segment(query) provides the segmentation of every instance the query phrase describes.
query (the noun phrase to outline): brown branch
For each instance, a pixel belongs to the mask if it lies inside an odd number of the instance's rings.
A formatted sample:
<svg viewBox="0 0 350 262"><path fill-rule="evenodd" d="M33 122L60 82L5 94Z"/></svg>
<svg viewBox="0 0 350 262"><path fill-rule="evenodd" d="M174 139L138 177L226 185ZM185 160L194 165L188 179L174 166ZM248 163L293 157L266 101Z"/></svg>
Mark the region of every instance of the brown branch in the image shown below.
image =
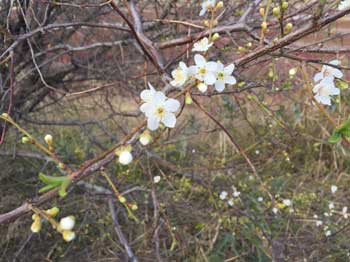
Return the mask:
<svg viewBox="0 0 350 262"><path fill-rule="evenodd" d="M112 198L109 198L108 203L111 216L114 226L115 232L116 232L120 242L124 247L128 256L129 260L133 262L138 262L138 260L136 256L134 254L124 234L121 229L116 212Z"/></svg>

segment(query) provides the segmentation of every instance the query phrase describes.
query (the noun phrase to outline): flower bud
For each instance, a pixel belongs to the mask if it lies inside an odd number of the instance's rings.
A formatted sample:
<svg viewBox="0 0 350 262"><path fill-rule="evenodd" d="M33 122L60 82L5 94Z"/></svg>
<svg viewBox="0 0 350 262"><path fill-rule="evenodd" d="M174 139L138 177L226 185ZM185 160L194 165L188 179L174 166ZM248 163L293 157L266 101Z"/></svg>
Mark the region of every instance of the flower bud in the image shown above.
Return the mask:
<svg viewBox="0 0 350 262"><path fill-rule="evenodd" d="M5 113L1 113L3 114L1 116L6 119L9 119L10 118L9 114Z"/></svg>
<svg viewBox="0 0 350 262"><path fill-rule="evenodd" d="M277 18L281 17L280 16L280 8L278 7L274 7L272 11L273 15Z"/></svg>
<svg viewBox="0 0 350 262"><path fill-rule="evenodd" d="M27 144L31 143L31 139L25 136L23 137L22 137L21 141L23 144Z"/></svg>
<svg viewBox="0 0 350 262"><path fill-rule="evenodd" d="M62 218L60 221L59 225L60 229L65 231L68 230L68 231L73 229L75 224L75 220L74 216L69 216Z"/></svg>
<svg viewBox="0 0 350 262"><path fill-rule="evenodd" d="M118 161L123 165L127 165L131 163L133 159L133 158L132 154L128 151L126 150L124 150L120 152Z"/></svg>
<svg viewBox="0 0 350 262"><path fill-rule="evenodd" d="M41 229L41 224L42 226L41 219L38 215L34 220L34 221L31 226L31 231L34 233L38 233Z"/></svg>
<svg viewBox="0 0 350 262"><path fill-rule="evenodd" d="M252 43L250 42L249 41L246 45L247 48L251 48L252 47Z"/></svg>
<svg viewBox="0 0 350 262"><path fill-rule="evenodd" d="M206 92L207 88L207 85L201 82L201 83L198 84L197 87L199 91L203 93Z"/></svg>
<svg viewBox="0 0 350 262"><path fill-rule="evenodd" d="M237 53L242 53L246 51L246 49L244 47L240 46L239 46L237 50L239 52Z"/></svg>
<svg viewBox="0 0 350 262"><path fill-rule="evenodd" d="M126 201L125 197L121 196L119 196L118 199L120 203L125 203Z"/></svg>
<svg viewBox="0 0 350 262"><path fill-rule="evenodd" d="M57 207L52 207L52 208L45 211L47 215L51 217L55 217L58 213L59 212L59 208Z"/></svg>
<svg viewBox="0 0 350 262"><path fill-rule="evenodd" d="M209 27L210 25L209 21L207 20L206 20L203 22L204 26Z"/></svg>
<svg viewBox="0 0 350 262"><path fill-rule="evenodd" d="M282 3L282 9L285 10L287 9L289 5L288 2L284 1Z"/></svg>
<svg viewBox="0 0 350 262"><path fill-rule="evenodd" d="M260 15L263 17L265 13L265 10L262 6L259 10Z"/></svg>
<svg viewBox="0 0 350 262"><path fill-rule="evenodd" d="M44 137L45 142L50 146L52 146L53 140L53 139L52 135L48 134Z"/></svg>
<svg viewBox="0 0 350 262"><path fill-rule="evenodd" d="M185 103L188 105L192 104L193 102L191 95L189 92L186 92L185 97Z"/></svg>
<svg viewBox="0 0 350 262"><path fill-rule="evenodd" d="M147 130L141 134L139 138L140 143L144 146L148 145L151 141L152 140L152 136L150 134L148 130Z"/></svg>
<svg viewBox="0 0 350 262"><path fill-rule="evenodd" d="M223 1L219 1L216 6L216 9L220 9L223 8L224 4L223 5Z"/></svg>
<svg viewBox="0 0 350 262"><path fill-rule="evenodd" d="M284 30L285 28L285 33L287 33L287 34L292 30L293 26L293 24L292 23L288 23L286 24Z"/></svg>
<svg viewBox="0 0 350 262"><path fill-rule="evenodd" d="M212 40L214 41L220 38L220 37L219 33L215 33L214 35L213 33Z"/></svg>
<svg viewBox="0 0 350 262"><path fill-rule="evenodd" d="M293 67L295 68L291 68L289 71L289 75L291 78L294 77L297 72L297 68Z"/></svg>
<svg viewBox="0 0 350 262"><path fill-rule="evenodd" d="M62 170L64 170L66 166L65 165L64 163L60 162L58 164L58 168Z"/></svg>
<svg viewBox="0 0 350 262"><path fill-rule="evenodd" d="M268 26L267 22L262 22L261 25L262 30L265 32L267 30L267 26Z"/></svg>
<svg viewBox="0 0 350 262"><path fill-rule="evenodd" d="M62 235L63 239L67 242L69 242L75 239L76 237L76 235L74 231L66 230L64 231L63 231Z"/></svg>
<svg viewBox="0 0 350 262"><path fill-rule="evenodd" d="M139 208L138 207L136 204L132 204L131 207L132 210L135 211Z"/></svg>

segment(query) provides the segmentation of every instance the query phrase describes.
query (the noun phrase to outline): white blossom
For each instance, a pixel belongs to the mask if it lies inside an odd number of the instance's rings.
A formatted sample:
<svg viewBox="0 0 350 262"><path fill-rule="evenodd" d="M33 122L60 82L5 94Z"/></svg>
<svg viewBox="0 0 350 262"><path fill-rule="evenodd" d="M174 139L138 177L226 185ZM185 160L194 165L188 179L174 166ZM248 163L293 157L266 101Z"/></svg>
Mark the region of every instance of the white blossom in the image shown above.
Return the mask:
<svg viewBox="0 0 350 262"><path fill-rule="evenodd" d="M258 202L262 202L263 201L263 197L258 197L257 200Z"/></svg>
<svg viewBox="0 0 350 262"><path fill-rule="evenodd" d="M338 95L340 94L340 90L336 87L335 86L333 79L334 78L328 77L327 77L323 79L322 78L321 82L314 86L313 91L315 93L315 97L316 101L322 104L327 105L331 105L331 96L334 95Z"/></svg>
<svg viewBox="0 0 350 262"><path fill-rule="evenodd" d="M327 230L325 233L325 237L326 235L327 237L331 235L331 230Z"/></svg>
<svg viewBox="0 0 350 262"><path fill-rule="evenodd" d="M176 122L176 118L175 113L180 107L180 103L176 100L171 98L167 98L165 94L161 91L157 91L153 92L153 88L149 83L150 89L145 91L150 91L146 95L142 96L143 91L141 94L141 98L146 102L141 105L140 110L146 115L147 119L147 124L148 128L152 131L156 130L162 122L166 127L172 128L175 127ZM153 96L150 98L151 94Z"/></svg>
<svg viewBox="0 0 350 262"><path fill-rule="evenodd" d="M159 176L155 176L153 179L154 184L155 183L159 183L161 179L161 177Z"/></svg>
<svg viewBox="0 0 350 262"><path fill-rule="evenodd" d="M276 214L277 214L278 210L278 208L274 207L272 210L273 213Z"/></svg>
<svg viewBox="0 0 350 262"><path fill-rule="evenodd" d="M171 72L173 79L170 83L172 86L177 87L182 87L186 82L188 80L189 74L187 65L183 62L180 62L179 65L180 66Z"/></svg>
<svg viewBox="0 0 350 262"><path fill-rule="evenodd" d="M228 195L229 194L225 191L222 191L219 196L219 197L221 200L225 200Z"/></svg>
<svg viewBox="0 0 350 262"><path fill-rule="evenodd" d="M233 72L235 67L234 64L231 64L225 67L224 66L221 62L219 62L217 63L216 74L216 78L215 87L216 91L221 92L224 90L226 84L232 85L236 84L237 81L236 81L235 77L232 76L232 72Z"/></svg>
<svg viewBox="0 0 350 262"><path fill-rule="evenodd" d="M232 195L234 196L232 197L239 197L241 193L240 192L235 190Z"/></svg>
<svg viewBox="0 0 350 262"><path fill-rule="evenodd" d="M293 202L289 199L285 199L284 198L283 203L285 206L290 206L292 203Z"/></svg>
<svg viewBox="0 0 350 262"><path fill-rule="evenodd" d="M201 4L201 6L202 8L199 14L199 16L203 16L206 12L214 8L216 4L216 0L207 0L205 1Z"/></svg>
<svg viewBox="0 0 350 262"><path fill-rule="evenodd" d="M216 81L216 77L217 63L215 62L207 62L205 58L201 55L197 53L194 57L195 65L189 68L190 72L194 77L200 81L201 81L206 85L211 85L215 83Z"/></svg>
<svg viewBox="0 0 350 262"><path fill-rule="evenodd" d="M316 220L316 226L318 227L322 225L323 223L323 221L321 220Z"/></svg>
<svg viewBox="0 0 350 262"><path fill-rule="evenodd" d="M330 202L328 206L330 210L331 210L335 208L335 206L333 202Z"/></svg>
<svg viewBox="0 0 350 262"><path fill-rule="evenodd" d="M339 188L335 185L332 185L331 187L331 191L333 195L337 190Z"/></svg>
<svg viewBox="0 0 350 262"><path fill-rule="evenodd" d="M233 205L234 207L234 201L231 197L231 199L229 199L227 203L228 203L228 205L232 207Z"/></svg>
<svg viewBox="0 0 350 262"><path fill-rule="evenodd" d="M345 205L345 207L343 207L342 212L344 218L347 219L348 219L349 215L348 212L347 214L348 209Z"/></svg>
<svg viewBox="0 0 350 262"><path fill-rule="evenodd" d="M194 46L192 50L194 52L205 52L209 50L209 49L213 44L213 42L209 42L208 38L206 37L203 38L199 41L195 43L194 42Z"/></svg>
<svg viewBox="0 0 350 262"><path fill-rule="evenodd" d="M327 77L332 78L330 79L334 80L334 78L341 78L343 77L343 73L338 69L337 68L325 65L322 68L321 72L317 73L314 77L314 81L317 82ZM338 60L333 60L328 63L336 66L340 64L340 61Z"/></svg>

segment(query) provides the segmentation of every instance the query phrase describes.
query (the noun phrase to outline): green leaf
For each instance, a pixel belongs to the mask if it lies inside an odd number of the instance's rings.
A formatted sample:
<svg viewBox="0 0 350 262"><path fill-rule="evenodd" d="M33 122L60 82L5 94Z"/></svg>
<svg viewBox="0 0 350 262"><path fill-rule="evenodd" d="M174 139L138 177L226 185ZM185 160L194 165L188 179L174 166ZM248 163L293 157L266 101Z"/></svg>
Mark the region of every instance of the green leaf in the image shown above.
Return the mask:
<svg viewBox="0 0 350 262"><path fill-rule="evenodd" d="M39 173L39 178L43 183L48 184L53 184L57 183L59 184L63 183L66 179L66 177L64 176L48 176L42 173Z"/></svg>
<svg viewBox="0 0 350 262"><path fill-rule="evenodd" d="M60 184L49 184L39 189L39 193L47 192L48 191L55 188L60 186Z"/></svg>
<svg viewBox="0 0 350 262"><path fill-rule="evenodd" d="M335 80L337 87L338 87L342 90L343 89L348 89L349 85L348 82L345 81L341 79L337 79Z"/></svg>
<svg viewBox="0 0 350 262"><path fill-rule="evenodd" d="M68 188L72 181L70 177L66 177L66 178L61 184L60 189L58 193L60 197L65 197L67 194L66 189Z"/></svg>
<svg viewBox="0 0 350 262"><path fill-rule="evenodd" d="M350 118L349 118L340 126L334 130L331 136L328 141L328 142L333 143L339 143L337 142L341 141L342 137L350 138Z"/></svg>
<svg viewBox="0 0 350 262"><path fill-rule="evenodd" d="M341 138L341 134L335 131L334 131L332 135L328 140L329 143L336 144L336 143L340 142Z"/></svg>

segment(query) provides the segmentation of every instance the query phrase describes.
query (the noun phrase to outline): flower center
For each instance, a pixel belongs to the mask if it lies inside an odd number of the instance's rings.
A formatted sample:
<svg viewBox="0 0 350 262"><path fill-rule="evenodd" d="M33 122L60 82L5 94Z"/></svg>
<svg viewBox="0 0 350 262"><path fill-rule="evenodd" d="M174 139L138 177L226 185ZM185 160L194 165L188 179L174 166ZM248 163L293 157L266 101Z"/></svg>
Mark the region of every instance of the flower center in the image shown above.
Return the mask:
<svg viewBox="0 0 350 262"><path fill-rule="evenodd" d="M217 77L219 80L223 80L225 75L224 72L219 72L217 73Z"/></svg>
<svg viewBox="0 0 350 262"><path fill-rule="evenodd" d="M206 73L206 68L205 67L201 67L198 72L198 74L204 76Z"/></svg>
<svg viewBox="0 0 350 262"><path fill-rule="evenodd" d="M184 75L182 71L183 70L177 69L176 69L174 77L175 81L179 82L183 79L183 75Z"/></svg>
<svg viewBox="0 0 350 262"><path fill-rule="evenodd" d="M156 110L156 115L161 118L164 114L165 113L165 109L162 107L158 107Z"/></svg>

